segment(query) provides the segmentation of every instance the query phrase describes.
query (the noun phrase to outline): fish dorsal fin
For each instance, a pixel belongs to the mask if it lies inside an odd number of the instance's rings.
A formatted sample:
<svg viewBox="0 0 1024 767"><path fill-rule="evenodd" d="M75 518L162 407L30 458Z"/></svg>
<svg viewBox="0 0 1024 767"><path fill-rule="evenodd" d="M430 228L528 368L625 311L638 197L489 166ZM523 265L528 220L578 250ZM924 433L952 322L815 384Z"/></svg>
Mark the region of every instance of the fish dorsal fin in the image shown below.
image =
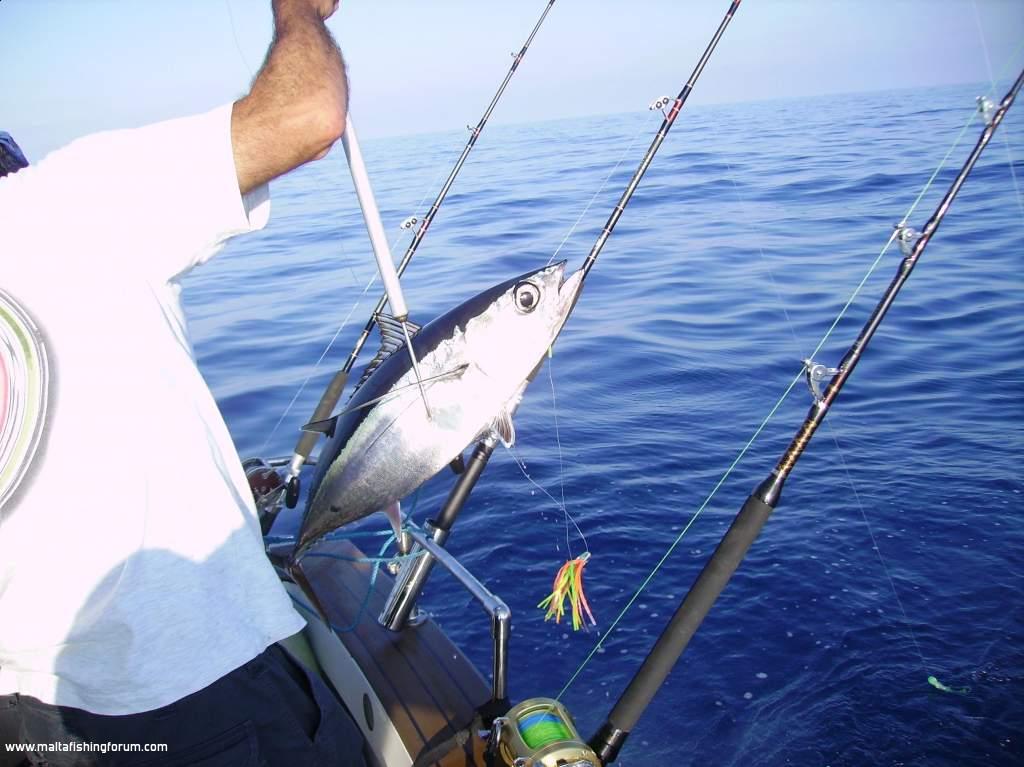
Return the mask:
<svg viewBox="0 0 1024 767"><path fill-rule="evenodd" d="M510 448L514 445L516 436L514 426L511 415L506 408L502 408L492 421L490 425L491 430L501 441L506 448Z"/></svg>
<svg viewBox="0 0 1024 767"><path fill-rule="evenodd" d="M335 416L327 419L310 422L301 427L301 430L305 432L320 433L324 434L329 438L333 438L334 433L339 416Z"/></svg>
<svg viewBox="0 0 1024 767"><path fill-rule="evenodd" d="M401 323L392 316L384 313L378 313L374 315L377 326L380 332L381 343L377 352L365 369L353 391L353 395L376 370L380 365L396 351L404 346L405 338ZM422 326L407 320L406 324L408 328L410 339L414 337Z"/></svg>

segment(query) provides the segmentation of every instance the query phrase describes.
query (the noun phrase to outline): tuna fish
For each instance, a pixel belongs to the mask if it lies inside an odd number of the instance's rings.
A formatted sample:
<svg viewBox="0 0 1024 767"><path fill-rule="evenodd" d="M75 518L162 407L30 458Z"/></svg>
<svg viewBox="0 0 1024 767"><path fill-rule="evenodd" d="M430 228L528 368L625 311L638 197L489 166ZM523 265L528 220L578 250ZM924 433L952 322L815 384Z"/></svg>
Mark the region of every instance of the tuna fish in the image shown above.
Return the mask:
<svg viewBox="0 0 1024 767"><path fill-rule="evenodd" d="M564 280L565 261L505 281L469 299L417 331L411 340L425 390L423 398L403 344L381 324L384 343L341 415L306 427L322 431L330 438L318 457L317 469L299 533L296 557L329 532L396 503L457 458L472 441L493 431L507 444L514 442L512 416L526 386L541 365L573 307L582 281L581 271Z"/></svg>

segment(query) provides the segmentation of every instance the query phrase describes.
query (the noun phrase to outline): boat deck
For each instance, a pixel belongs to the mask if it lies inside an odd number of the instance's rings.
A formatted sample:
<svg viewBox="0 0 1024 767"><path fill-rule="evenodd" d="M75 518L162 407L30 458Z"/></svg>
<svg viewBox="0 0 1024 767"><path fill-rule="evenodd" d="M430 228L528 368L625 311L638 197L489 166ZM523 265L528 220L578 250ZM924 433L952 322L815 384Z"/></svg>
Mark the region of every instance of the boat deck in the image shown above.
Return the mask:
<svg viewBox="0 0 1024 767"><path fill-rule="evenodd" d="M410 754L415 756L448 739L471 722L477 709L490 699L490 686L479 672L431 619L396 634L386 629L377 622L393 580L382 568L371 588L372 564L350 561L366 556L350 541L326 541L303 559L302 569L334 626L342 630L335 633L358 665L376 694ZM444 767L468 767L484 764L483 741L474 733L472 739L434 764ZM365 717L360 726L369 726L364 712L353 711L354 717Z"/></svg>

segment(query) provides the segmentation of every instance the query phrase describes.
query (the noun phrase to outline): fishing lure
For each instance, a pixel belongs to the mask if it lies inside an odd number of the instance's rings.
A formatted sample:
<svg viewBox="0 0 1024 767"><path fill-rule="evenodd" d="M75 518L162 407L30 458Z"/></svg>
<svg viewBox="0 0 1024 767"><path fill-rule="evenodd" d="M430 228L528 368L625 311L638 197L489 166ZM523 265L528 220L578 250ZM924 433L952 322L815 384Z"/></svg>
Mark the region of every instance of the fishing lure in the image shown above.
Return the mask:
<svg viewBox="0 0 1024 767"><path fill-rule="evenodd" d="M941 691L945 692L961 694L966 694L970 692L970 688L968 687L952 688L944 684L934 676L929 676L927 679L930 685Z"/></svg>
<svg viewBox="0 0 1024 767"><path fill-rule="evenodd" d="M570 604L573 628L576 632L586 624L584 618L589 619L591 625L597 625L584 592L582 573L584 568L590 557L590 552L586 552L578 557L563 564L554 578L552 593L538 604L538 608L547 610L545 621L555 618L556 624L560 622L565 613L565 603L567 598Z"/></svg>

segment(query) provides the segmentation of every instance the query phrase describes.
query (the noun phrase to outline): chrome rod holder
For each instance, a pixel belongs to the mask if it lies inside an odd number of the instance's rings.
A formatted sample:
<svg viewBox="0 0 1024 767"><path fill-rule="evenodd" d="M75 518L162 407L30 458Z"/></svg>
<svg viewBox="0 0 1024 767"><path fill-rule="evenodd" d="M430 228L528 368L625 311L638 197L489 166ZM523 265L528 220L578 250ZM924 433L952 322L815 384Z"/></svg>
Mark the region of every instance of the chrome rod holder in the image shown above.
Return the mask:
<svg viewBox="0 0 1024 767"><path fill-rule="evenodd" d="M434 558L421 547L416 544L410 552L411 556L405 559L397 575L379 619L380 624L391 631L399 632L411 621L415 621L416 604L434 564ZM444 547L450 532L436 527L432 534L433 541L439 546Z"/></svg>
<svg viewBox="0 0 1024 767"><path fill-rule="evenodd" d="M417 544L431 557L448 570L465 589L480 603L491 618L491 631L494 645L493 654L492 700L497 702L506 700L507 690L508 651L511 626L511 612L505 602L491 592L449 552L438 544L420 528L410 526L407 531Z"/></svg>
<svg viewBox="0 0 1024 767"><path fill-rule="evenodd" d="M414 614L418 600L433 567L433 559L430 554L419 549L423 555L405 561L388 596L384 609L378 619L383 626L392 631L401 631ZM439 546L444 546L458 515L465 504L489 460L498 442L494 435L490 434L478 443L468 462L463 463L460 476L436 518L430 522L433 528L433 541Z"/></svg>

